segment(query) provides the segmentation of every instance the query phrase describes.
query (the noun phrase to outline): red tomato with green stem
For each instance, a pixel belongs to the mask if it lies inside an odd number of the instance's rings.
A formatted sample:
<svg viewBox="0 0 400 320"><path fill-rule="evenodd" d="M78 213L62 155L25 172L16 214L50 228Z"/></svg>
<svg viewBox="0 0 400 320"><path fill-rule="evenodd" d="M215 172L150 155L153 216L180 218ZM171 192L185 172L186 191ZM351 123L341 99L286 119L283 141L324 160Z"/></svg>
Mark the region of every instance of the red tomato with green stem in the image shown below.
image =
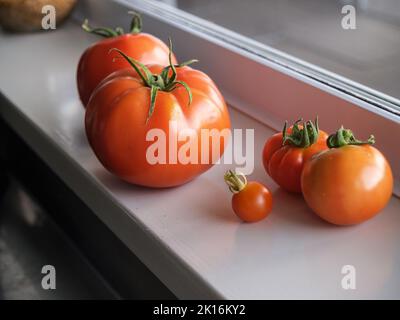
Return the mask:
<svg viewBox="0 0 400 320"><path fill-rule="evenodd" d="M86 50L81 57L78 65L77 74L77 83L80 98L85 108L93 91L102 80L115 71L130 67L128 62L123 59L113 60L118 56L116 52L109 53L111 49L116 48L122 51L129 56L138 61L144 64L153 64L168 65L169 61L168 57L169 53L168 47L159 39L149 34L141 32L142 24L140 15L131 11L133 15L129 33L124 33L122 28L113 29L104 27L98 28L90 28L86 19L82 27L87 32L102 36L106 38L97 42ZM171 60L176 64L176 59L174 55Z"/></svg>
<svg viewBox="0 0 400 320"><path fill-rule="evenodd" d="M371 135L367 141L361 141L356 139L351 131L342 127L335 133L329 136L327 142L329 149L313 156L306 164L302 173L301 181L304 199L310 208L323 219L333 224L340 225L349 225L361 223L373 217L385 207L391 197L393 188L393 178L391 169L389 164L381 152L372 146L375 142L374 136Z"/></svg>
<svg viewBox="0 0 400 320"><path fill-rule="evenodd" d="M265 186L258 182L254 181L248 182L246 178L243 174L236 173L230 170L224 174L224 179L230 190L233 194L232 201L232 207L236 215L242 220L246 222L257 222L267 217L270 213L272 209L272 194Z"/></svg>
<svg viewBox="0 0 400 320"><path fill-rule="evenodd" d="M222 132L224 130L230 130L230 119L225 101L213 81L204 73L188 66L175 67L170 49L170 66L158 65L145 65L128 57L123 52L116 50L131 66L131 68L117 71L105 79L94 91L86 109L85 123L88 140L95 154L106 169L127 182L150 187L168 187L177 186L187 182L209 169L219 159L213 159L214 155L222 156L227 142L222 135L218 140L219 143L207 143L205 148L201 130ZM198 152L194 160L187 163L180 161L171 161L171 152L175 159L179 159L180 152L190 140ZM161 146L156 151L158 158L162 152L165 145L166 162L154 162L149 159L149 150L157 143ZM173 147L168 137L182 135L190 134L188 139L176 141L176 148ZM149 133L164 133L155 142L147 138ZM203 161L203 152L207 155L208 161Z"/></svg>
<svg viewBox="0 0 400 320"><path fill-rule="evenodd" d="M323 150L327 149L326 140L328 136L324 131L319 130L317 117L314 123L311 121L304 122L303 126L299 126L300 120L296 121L287 131L287 122L285 124L282 132L275 134L267 140L263 150L263 164L266 171L277 184L287 191L301 193L301 184L300 179L302 170L305 162L315 154Z"/></svg>

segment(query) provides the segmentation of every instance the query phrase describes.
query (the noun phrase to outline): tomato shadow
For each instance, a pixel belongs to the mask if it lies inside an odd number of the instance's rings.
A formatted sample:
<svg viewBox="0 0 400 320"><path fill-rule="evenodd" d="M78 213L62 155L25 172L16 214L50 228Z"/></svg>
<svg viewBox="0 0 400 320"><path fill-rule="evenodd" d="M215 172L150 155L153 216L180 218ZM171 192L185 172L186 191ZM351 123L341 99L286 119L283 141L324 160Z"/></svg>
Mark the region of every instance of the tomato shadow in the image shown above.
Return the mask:
<svg viewBox="0 0 400 320"><path fill-rule="evenodd" d="M311 210L307 205L301 194L290 193L286 191L279 187L273 194L274 204L273 212L270 214L276 216L277 221L280 224L288 226L305 226L308 228L313 228L336 229L337 227L327 222L322 219Z"/></svg>
<svg viewBox="0 0 400 320"><path fill-rule="evenodd" d="M154 198L154 203L161 201L165 204L166 209L170 203L172 208L175 207L175 204L178 200L182 205L182 211L193 211L197 214L204 215L213 222L223 221L237 224L241 222L234 213L231 207L231 194L227 189L223 180L219 183L213 181L205 175L200 176L180 186L164 188L153 188L131 184L113 175L104 168L100 166L94 170L94 174L99 181L111 190L122 197L126 196L145 197L150 197Z"/></svg>
<svg viewBox="0 0 400 320"><path fill-rule="evenodd" d="M218 183L214 181L205 175L200 176L180 186L164 188L153 188L131 184L113 175L104 168L100 166L93 171L97 179L108 188L118 195L122 196L149 197L154 197L155 202L162 201L165 205L166 209L170 203L178 201L182 202L182 210L188 210L197 212L208 216L211 222L226 222L240 226L241 224L252 225L242 222L235 214L231 206L231 193L228 191L224 182ZM286 228L293 229L298 228L305 229L337 229L338 227L327 222L322 219L311 210L306 204L302 195L287 192L280 188L273 190L273 210L267 218L269 228L273 225L279 229Z"/></svg>
<svg viewBox="0 0 400 320"><path fill-rule="evenodd" d="M74 142L79 148L80 149L88 148L89 147L89 143L86 134L85 129L84 127L80 127L75 131L74 138Z"/></svg>
<svg viewBox="0 0 400 320"><path fill-rule="evenodd" d="M206 191L203 196L195 201L195 203L203 213L208 215L208 217L216 222L221 222L233 224L237 225L243 222L237 217L232 208L231 203L231 199L232 195L226 187L224 181L221 181L221 185L210 181L204 181L201 187Z"/></svg>
<svg viewBox="0 0 400 320"><path fill-rule="evenodd" d="M155 188L144 186L136 185L128 182L116 176L100 165L99 167L94 170L94 174L98 180L109 188L117 193L128 193L137 192L145 194L150 193L169 192L178 187L159 188Z"/></svg>

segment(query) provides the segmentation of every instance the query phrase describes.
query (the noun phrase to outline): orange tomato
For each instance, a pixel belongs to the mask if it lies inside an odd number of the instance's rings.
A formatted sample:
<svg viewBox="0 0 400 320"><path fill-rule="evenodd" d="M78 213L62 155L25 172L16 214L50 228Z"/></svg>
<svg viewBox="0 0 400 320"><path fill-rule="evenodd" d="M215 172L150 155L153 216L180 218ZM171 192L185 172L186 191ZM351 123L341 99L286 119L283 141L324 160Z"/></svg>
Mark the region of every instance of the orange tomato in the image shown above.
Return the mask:
<svg viewBox="0 0 400 320"><path fill-rule="evenodd" d="M302 127L297 124L302 120L299 120L286 132L286 122L284 127L283 132L275 134L267 140L263 150L263 164L266 171L277 184L287 191L301 193L301 186L300 177L305 162L315 154L323 150L327 149L326 140L328 136L324 131L319 130L318 123L316 119L315 124L310 121L306 122Z"/></svg>
<svg viewBox="0 0 400 320"><path fill-rule="evenodd" d="M229 187L230 191L234 193L232 200L232 207L236 215L242 220L246 222L256 222L261 220L268 216L272 209L272 194L265 186L255 181L248 182L244 175L239 175L230 170L225 174L224 178Z"/></svg>
<svg viewBox="0 0 400 320"><path fill-rule="evenodd" d="M374 139L372 135L367 142L356 140L351 131L340 128L337 133L328 138L329 149L314 156L305 164L301 178L301 182L304 198L309 207L324 220L337 225L348 225L357 224L369 219L374 216L385 207L391 196L393 187L393 179L391 169L387 161L380 151L373 147Z"/></svg>
<svg viewBox="0 0 400 320"><path fill-rule="evenodd" d="M96 155L105 168L127 182L150 187L166 187L177 186L187 182L209 169L217 159L211 159L214 154L222 155L227 141L221 136L217 143L209 143L204 150L201 129L215 130L219 132L230 129L230 120L225 101L213 81L204 73L187 66L174 68L172 60L169 67L158 65L143 65L120 52L130 63L133 68L117 71L104 80L93 93L86 110L85 123L88 140ZM156 141L147 138L150 131L163 133L166 138L166 162L152 163L149 159L147 153ZM188 139L170 141L169 136L181 136L188 134L195 142L199 154L194 156L197 161L186 163L179 162L179 154ZM208 161L202 161L204 152ZM176 141L176 148L172 143Z"/></svg>
<svg viewBox="0 0 400 320"><path fill-rule="evenodd" d="M83 26L86 31L107 37L99 41L87 49L80 58L77 71L77 83L80 98L85 108L92 93L99 83L107 76L115 71L129 67L129 63L123 59L115 59L118 55L114 52L109 53L111 49L118 48L134 59L139 61L144 64L153 64L168 65L169 61L169 51L167 46L159 39L149 34L141 33L141 23L140 16L135 13L131 28L131 33L124 34L120 27L115 30L107 28L101 28L91 29L86 22ZM172 60L176 64L176 59L173 55Z"/></svg>

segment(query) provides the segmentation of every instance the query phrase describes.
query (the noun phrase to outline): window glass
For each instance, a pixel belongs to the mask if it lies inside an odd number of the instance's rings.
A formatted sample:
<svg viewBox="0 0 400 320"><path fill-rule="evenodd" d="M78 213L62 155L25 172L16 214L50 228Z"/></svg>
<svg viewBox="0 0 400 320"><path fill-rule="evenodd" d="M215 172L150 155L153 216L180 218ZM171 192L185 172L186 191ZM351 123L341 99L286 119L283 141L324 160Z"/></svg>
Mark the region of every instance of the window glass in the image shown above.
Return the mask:
<svg viewBox="0 0 400 320"><path fill-rule="evenodd" d="M158 0L258 41L264 44L353 81L378 91L378 96L385 94L395 99L395 103L399 105L400 87L400 0L356 0L352 1L336 0L196 0Z"/></svg>

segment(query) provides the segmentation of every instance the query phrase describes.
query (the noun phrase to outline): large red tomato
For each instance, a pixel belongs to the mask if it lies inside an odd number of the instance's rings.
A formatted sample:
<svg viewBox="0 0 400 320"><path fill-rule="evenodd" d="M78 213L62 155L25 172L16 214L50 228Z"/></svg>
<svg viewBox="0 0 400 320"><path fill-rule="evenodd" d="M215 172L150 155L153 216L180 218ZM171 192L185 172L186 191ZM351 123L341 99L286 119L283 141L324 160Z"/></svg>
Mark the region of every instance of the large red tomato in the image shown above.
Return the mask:
<svg viewBox="0 0 400 320"><path fill-rule="evenodd" d="M318 120L315 121L315 125L312 121L307 121L303 126L299 126L300 119L292 127L286 130L286 123L282 132L275 134L267 140L263 150L263 164L266 171L274 181L287 191L301 193L301 188L300 177L305 162L313 155L323 150L327 149L326 140L328 136L326 133L318 128Z"/></svg>
<svg viewBox="0 0 400 320"><path fill-rule="evenodd" d="M202 137L202 129L230 132L230 120L227 108L223 98L213 81L204 73L187 66L175 68L172 62L169 67L158 65L145 66L125 56L134 68L117 71L104 80L96 89L87 105L85 121L88 140L99 160L108 170L122 179L134 184L152 187L168 187L180 185L191 180L211 167L216 160L213 156L223 153L227 141L222 135L217 138L217 143L209 136ZM184 159L189 153L191 161L181 161L181 155ZM148 156L156 155L159 161L155 161ZM160 148L155 148L155 143L159 143ZM185 137L177 141L176 136Z"/></svg>
<svg viewBox="0 0 400 320"><path fill-rule="evenodd" d="M372 135L369 140L364 142L355 139L351 131L342 128L328 138L328 145L330 149L317 154L306 163L302 174L301 181L304 199L312 210L324 220L337 225L348 225L360 223L374 216L385 207L391 196L393 187L393 178L390 166L381 152L371 145L375 142Z"/></svg>
<svg viewBox="0 0 400 320"><path fill-rule="evenodd" d="M80 99L85 107L93 91L100 82L107 76L113 72L121 69L128 68L129 64L123 59L114 59L118 55L114 52L109 53L111 49L116 48L121 50L134 59L146 64L153 64L168 65L168 47L159 39L149 34L141 33L141 23L140 16L135 13L133 20L130 33L124 34L121 28L114 30L107 28L100 28L92 29L88 26L86 20L83 27L86 31L106 37L107 38L97 42L86 50L81 57L78 65L77 74L77 82ZM173 56L173 63L177 63L175 57Z"/></svg>

